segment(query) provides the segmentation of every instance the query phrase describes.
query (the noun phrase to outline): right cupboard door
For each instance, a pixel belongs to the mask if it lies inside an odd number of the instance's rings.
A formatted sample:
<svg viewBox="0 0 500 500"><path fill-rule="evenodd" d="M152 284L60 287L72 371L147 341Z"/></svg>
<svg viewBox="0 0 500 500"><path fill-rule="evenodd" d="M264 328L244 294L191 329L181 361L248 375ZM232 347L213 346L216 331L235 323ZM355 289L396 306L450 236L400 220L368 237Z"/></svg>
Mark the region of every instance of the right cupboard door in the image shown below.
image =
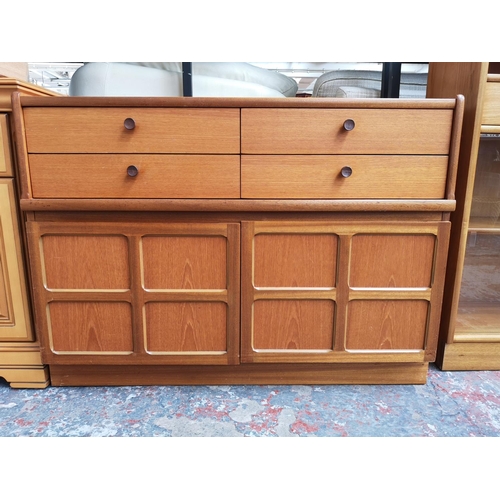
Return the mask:
<svg viewBox="0 0 500 500"><path fill-rule="evenodd" d="M308 221L304 222L243 222L242 227L242 362L408 362L431 361L435 358L449 235L449 222L418 222L410 223L384 222L348 222L330 223Z"/></svg>

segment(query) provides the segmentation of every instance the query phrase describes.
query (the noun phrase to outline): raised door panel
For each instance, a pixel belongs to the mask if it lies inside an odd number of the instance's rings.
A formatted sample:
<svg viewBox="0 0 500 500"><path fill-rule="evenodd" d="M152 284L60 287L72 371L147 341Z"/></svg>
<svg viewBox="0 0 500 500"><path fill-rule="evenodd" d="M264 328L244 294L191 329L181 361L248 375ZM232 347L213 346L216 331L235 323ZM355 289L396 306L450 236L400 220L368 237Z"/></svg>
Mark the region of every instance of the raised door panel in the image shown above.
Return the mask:
<svg viewBox="0 0 500 500"><path fill-rule="evenodd" d="M225 236L198 235L152 235L142 237L142 250L144 269L144 287L149 290L158 289L182 289L186 290L207 289L225 289L227 281L226 263L227 259L227 242Z"/></svg>
<svg viewBox="0 0 500 500"><path fill-rule="evenodd" d="M0 341L33 341L34 337L31 325L31 321L28 294L26 287L23 254L21 248L21 240L19 231L13 181L12 179L0 179Z"/></svg>
<svg viewBox="0 0 500 500"><path fill-rule="evenodd" d="M256 287L287 288L307 287L334 288L336 281L336 269L338 237L334 234L313 234L309 233L287 234L259 233L254 237L254 283Z"/></svg>
<svg viewBox="0 0 500 500"><path fill-rule="evenodd" d="M276 299L272 300L256 300L253 309L253 347L256 351L263 350L302 351L329 351L333 349L334 333L335 302L331 300L283 299L283 300Z"/></svg>
<svg viewBox="0 0 500 500"><path fill-rule="evenodd" d="M59 355L65 353L101 353L131 354L133 350L132 315L131 304L127 302L95 302L90 301L53 301L48 304L49 331L50 345L51 350Z"/></svg>
<svg viewBox="0 0 500 500"><path fill-rule="evenodd" d="M429 309L429 303L425 300L353 300L348 305L346 341L346 349L351 351L360 350L423 350L425 346L426 333Z"/></svg>
<svg viewBox="0 0 500 500"><path fill-rule="evenodd" d="M123 235L102 234L98 235L86 234L43 234L40 243L44 258L43 263L44 283L47 288L53 290L94 290L130 290L129 253L129 247L127 237Z"/></svg>
<svg viewBox="0 0 500 500"><path fill-rule="evenodd" d="M196 353L225 353L227 343L227 308L225 303L221 302L148 302L145 307L147 350L152 353L166 352L175 353L189 352Z"/></svg>
<svg viewBox="0 0 500 500"><path fill-rule="evenodd" d="M0 114L0 177L9 177L13 175L12 164L12 160L10 144L10 137L8 127L8 118L7 114Z"/></svg>
<svg viewBox="0 0 500 500"><path fill-rule="evenodd" d="M482 125L500 125L500 80L496 81L490 81L486 83L484 97L483 112L481 121Z"/></svg>
<svg viewBox="0 0 500 500"><path fill-rule="evenodd" d="M42 333L42 342L45 362L56 364L233 364L239 361L239 224L178 224L105 222L88 224L47 222L28 222L28 234L34 283L38 327Z"/></svg>
<svg viewBox="0 0 500 500"><path fill-rule="evenodd" d="M434 254L436 239L435 234L396 234L380 234L376 233L368 234L359 233L352 236L351 245L351 265L349 277L349 284L353 288L430 288L433 274Z"/></svg>

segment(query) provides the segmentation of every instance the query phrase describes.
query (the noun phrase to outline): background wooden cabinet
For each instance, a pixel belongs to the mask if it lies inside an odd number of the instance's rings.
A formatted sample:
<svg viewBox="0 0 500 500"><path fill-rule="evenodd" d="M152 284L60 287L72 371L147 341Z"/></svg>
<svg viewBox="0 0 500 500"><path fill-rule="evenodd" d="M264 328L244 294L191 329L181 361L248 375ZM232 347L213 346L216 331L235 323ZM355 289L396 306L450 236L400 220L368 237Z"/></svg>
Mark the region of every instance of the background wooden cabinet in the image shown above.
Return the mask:
<svg viewBox="0 0 500 500"><path fill-rule="evenodd" d="M457 210L451 215L452 225L449 260L444 301L439 354L437 361L441 368L447 370L483 370L500 369L500 76L496 63L430 63L427 97L448 97L461 92L465 97L465 109L463 133L461 142L457 183Z"/></svg>
<svg viewBox="0 0 500 500"><path fill-rule="evenodd" d="M9 78L0 77L0 377L4 378L13 388L33 388L46 387L49 382L48 370L41 361L39 344L32 326L31 305L25 253L23 221L18 207L17 178L18 173L15 153L12 140L13 134L11 95L14 91L26 95L56 95L51 92L35 86Z"/></svg>

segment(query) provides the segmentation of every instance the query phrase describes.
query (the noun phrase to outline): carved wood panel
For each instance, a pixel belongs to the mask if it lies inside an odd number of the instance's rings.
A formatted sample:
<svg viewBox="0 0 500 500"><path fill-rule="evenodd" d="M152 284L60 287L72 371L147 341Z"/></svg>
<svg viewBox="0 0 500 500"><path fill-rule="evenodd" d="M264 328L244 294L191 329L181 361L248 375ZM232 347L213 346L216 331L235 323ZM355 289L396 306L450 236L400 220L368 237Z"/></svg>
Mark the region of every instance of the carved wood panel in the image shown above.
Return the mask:
<svg viewBox="0 0 500 500"><path fill-rule="evenodd" d="M30 318L28 297L26 288L24 272L24 260L21 248L21 242L17 217L17 211L15 203L13 179L0 179L0 341L33 341L33 335Z"/></svg>

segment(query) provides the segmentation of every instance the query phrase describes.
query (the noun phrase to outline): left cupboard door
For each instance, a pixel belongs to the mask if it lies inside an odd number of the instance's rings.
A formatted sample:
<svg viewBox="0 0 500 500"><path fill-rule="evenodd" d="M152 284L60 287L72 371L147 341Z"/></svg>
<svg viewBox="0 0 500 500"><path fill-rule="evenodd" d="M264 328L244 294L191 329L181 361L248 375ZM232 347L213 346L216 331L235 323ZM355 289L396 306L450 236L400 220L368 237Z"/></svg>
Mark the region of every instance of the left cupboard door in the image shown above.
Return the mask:
<svg viewBox="0 0 500 500"><path fill-rule="evenodd" d="M240 224L213 223L101 222L32 221L27 224L28 239L34 287L35 319L41 338L43 360L49 364L210 364L217 365L239 363L239 304Z"/></svg>

